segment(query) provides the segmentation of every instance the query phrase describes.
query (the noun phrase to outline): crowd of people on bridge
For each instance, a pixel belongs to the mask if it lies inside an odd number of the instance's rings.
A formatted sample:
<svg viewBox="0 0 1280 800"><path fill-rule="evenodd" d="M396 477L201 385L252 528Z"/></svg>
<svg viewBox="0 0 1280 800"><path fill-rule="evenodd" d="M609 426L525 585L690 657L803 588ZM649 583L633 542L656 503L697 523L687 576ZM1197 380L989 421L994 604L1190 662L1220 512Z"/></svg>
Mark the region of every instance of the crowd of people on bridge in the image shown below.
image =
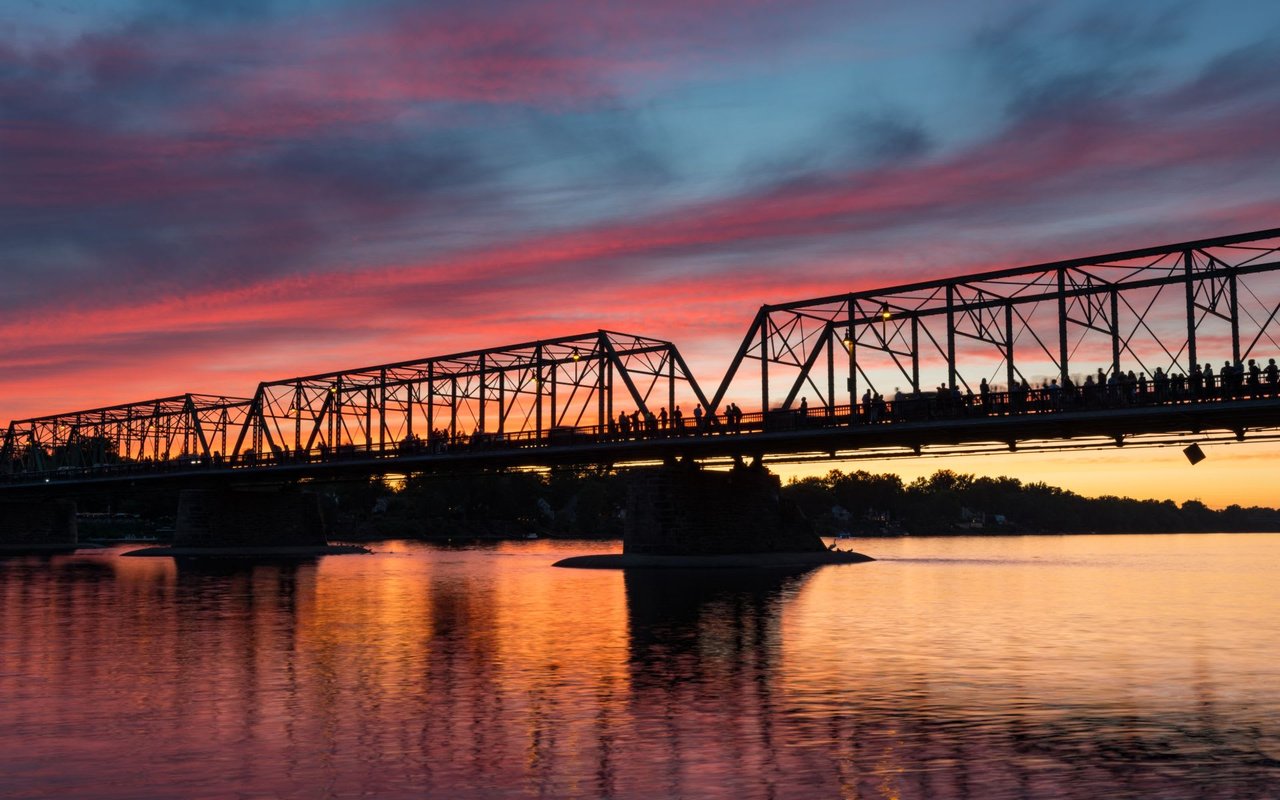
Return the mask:
<svg viewBox="0 0 1280 800"><path fill-rule="evenodd" d="M18 481L37 473L46 477L73 478L86 472L163 470L277 465L392 456L439 455L453 452L684 437L714 436L839 425L874 424L980 416L1002 416L1280 397L1280 368L1273 357L1264 365L1255 359L1227 361L1215 371L1211 364L1196 365L1188 372L1167 372L1158 366L1149 378L1145 372L1099 369L1080 380L1050 378L1033 387L1024 377L998 389L983 378L976 389L944 384L929 392L895 390L890 399L868 387L854 406L821 405L811 409L805 396L789 407L747 414L732 401L718 413L697 403L687 419L681 405L650 411L621 411L602 426L573 427L558 426L540 432L486 433L479 428L469 435L453 430L433 430L425 441L413 434L389 446L346 444L332 449L322 441L314 451L273 446L270 453L243 452L224 458L220 452L204 458L184 452L172 458L121 459L111 464L54 465L48 455L31 463L17 454L9 454L3 475Z"/></svg>

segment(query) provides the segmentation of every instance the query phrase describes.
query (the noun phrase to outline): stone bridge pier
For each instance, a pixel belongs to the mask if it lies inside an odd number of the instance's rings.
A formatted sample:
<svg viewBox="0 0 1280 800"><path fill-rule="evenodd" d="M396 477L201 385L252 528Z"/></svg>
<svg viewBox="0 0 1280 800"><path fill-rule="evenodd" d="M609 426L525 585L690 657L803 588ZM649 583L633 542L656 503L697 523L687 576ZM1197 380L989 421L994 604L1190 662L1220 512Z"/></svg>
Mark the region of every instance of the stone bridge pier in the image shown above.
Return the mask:
<svg viewBox="0 0 1280 800"><path fill-rule="evenodd" d="M326 528L318 496L309 492L254 491L225 489L185 489L180 492L173 544L174 548L268 548L325 547L327 543Z"/></svg>
<svg viewBox="0 0 1280 800"><path fill-rule="evenodd" d="M826 547L796 506L782 499L780 479L758 464L737 464L729 472L704 470L689 461L631 471L627 486L627 503L624 524L624 553L639 555L713 555L822 552Z"/></svg>

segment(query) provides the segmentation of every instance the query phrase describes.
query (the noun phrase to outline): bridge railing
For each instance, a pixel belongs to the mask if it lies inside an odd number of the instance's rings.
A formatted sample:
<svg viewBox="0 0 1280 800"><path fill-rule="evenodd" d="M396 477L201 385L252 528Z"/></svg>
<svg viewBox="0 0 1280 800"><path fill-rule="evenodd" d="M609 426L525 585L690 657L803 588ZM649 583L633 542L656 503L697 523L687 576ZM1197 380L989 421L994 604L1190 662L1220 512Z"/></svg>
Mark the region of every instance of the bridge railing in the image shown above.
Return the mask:
<svg viewBox="0 0 1280 800"><path fill-rule="evenodd" d="M302 465L435 460L453 457L583 448L588 458L599 446L629 447L714 437L786 436L826 430L894 426L909 427L941 421L1017 419L1042 415L1088 414L1115 410L1188 406L1280 398L1280 376L1273 373L1217 381L1210 385L1179 375L1168 381L1137 383L1119 380L1100 385L1092 382L1064 387L1054 385L972 394L928 392L874 399L863 403L709 415L696 419L640 420L637 426L624 428L615 421L605 425L561 426L544 432L524 431L407 438L388 448L378 443L346 444L336 448L319 447L308 450L281 449L270 453L244 453L224 458L221 454L183 453L169 459L151 459L11 473L3 477L10 482L57 482L217 470L262 470L298 467Z"/></svg>

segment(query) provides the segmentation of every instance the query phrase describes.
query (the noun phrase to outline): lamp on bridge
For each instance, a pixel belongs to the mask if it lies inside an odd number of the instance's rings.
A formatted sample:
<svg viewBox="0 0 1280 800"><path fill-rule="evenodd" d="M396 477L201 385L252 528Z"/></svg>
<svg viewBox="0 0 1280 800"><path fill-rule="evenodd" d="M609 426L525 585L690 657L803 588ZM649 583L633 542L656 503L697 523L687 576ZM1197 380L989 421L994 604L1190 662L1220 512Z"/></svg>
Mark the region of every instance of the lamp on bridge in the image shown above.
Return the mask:
<svg viewBox="0 0 1280 800"><path fill-rule="evenodd" d="M579 350L575 345L572 350L571 359L575 362L580 361L581 357Z"/></svg>
<svg viewBox="0 0 1280 800"><path fill-rule="evenodd" d="M887 322L892 318L892 313L887 302L882 303L880 314L882 321Z"/></svg>

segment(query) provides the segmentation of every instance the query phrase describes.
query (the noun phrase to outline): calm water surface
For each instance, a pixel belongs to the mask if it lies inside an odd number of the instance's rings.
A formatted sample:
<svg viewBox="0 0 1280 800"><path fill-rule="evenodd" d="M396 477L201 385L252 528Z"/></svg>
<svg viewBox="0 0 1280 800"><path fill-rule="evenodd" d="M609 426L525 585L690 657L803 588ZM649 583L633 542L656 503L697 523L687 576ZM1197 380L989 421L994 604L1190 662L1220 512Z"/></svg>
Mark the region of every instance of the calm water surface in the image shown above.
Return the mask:
<svg viewBox="0 0 1280 800"><path fill-rule="evenodd" d="M526 542L462 549L389 541L373 556L330 557L300 564L200 565L98 554L0 559L0 796L7 798L439 797L1028 798L1280 798L1280 535L1169 536L865 539L840 543L883 559L873 564L827 567L801 575L596 572L549 568L560 556L617 549L593 543Z"/></svg>

